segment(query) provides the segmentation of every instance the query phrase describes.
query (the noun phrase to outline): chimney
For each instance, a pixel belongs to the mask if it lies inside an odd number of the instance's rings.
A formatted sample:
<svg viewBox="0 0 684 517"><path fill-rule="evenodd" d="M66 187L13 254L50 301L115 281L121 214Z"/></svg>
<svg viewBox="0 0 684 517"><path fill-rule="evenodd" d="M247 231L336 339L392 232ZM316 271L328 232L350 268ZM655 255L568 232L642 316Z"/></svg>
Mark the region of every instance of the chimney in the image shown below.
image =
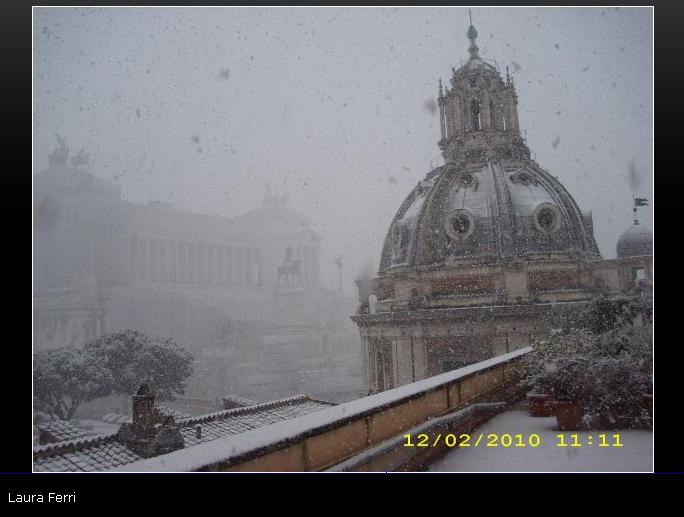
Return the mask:
<svg viewBox="0 0 684 517"><path fill-rule="evenodd" d="M137 392L133 397L133 423L122 423L117 435L117 441L125 444L137 453L146 458L170 452L184 447L184 440L179 427L172 416L163 417L154 406L155 397L147 384L141 384Z"/></svg>
<svg viewBox="0 0 684 517"><path fill-rule="evenodd" d="M142 434L153 429L156 422L156 418L154 404L155 397L146 383L140 385L137 393L133 397L133 426L136 434L142 432Z"/></svg>

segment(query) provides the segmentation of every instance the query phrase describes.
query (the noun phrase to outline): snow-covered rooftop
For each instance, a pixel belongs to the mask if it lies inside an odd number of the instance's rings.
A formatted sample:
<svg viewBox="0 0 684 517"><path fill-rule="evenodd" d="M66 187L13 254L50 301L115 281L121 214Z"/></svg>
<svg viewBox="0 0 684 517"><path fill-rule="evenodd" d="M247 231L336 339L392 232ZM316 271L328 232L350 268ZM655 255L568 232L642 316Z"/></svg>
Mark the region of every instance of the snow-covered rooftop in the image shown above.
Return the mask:
<svg viewBox="0 0 684 517"><path fill-rule="evenodd" d="M85 437L87 435L70 422L65 420L54 420L46 423L37 425L40 435L41 443L53 443L68 440L72 440Z"/></svg>
<svg viewBox="0 0 684 517"><path fill-rule="evenodd" d="M200 416L181 419L178 423L186 448L196 445L290 419L332 406L332 403L312 399L303 395L250 406L220 411ZM99 471L141 460L142 457L117 440L116 434L105 435L59 442L34 448L34 471ZM198 436L197 429L198 425L202 429Z"/></svg>

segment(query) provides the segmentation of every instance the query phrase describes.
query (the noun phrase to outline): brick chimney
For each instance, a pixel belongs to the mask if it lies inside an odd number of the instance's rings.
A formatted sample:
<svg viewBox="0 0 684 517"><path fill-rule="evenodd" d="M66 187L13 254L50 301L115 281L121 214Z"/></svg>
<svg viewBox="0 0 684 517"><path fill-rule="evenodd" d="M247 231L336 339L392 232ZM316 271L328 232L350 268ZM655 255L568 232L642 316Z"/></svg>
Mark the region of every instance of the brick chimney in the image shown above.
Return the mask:
<svg viewBox="0 0 684 517"><path fill-rule="evenodd" d="M141 384L136 394L132 397L133 425L135 431L137 435L144 435L153 430L157 419L154 404L155 397L147 384Z"/></svg>
<svg viewBox="0 0 684 517"><path fill-rule="evenodd" d="M126 445L145 458L167 453L184 447L184 440L179 428L172 416L163 417L154 404L155 397L147 384L141 384L136 394L132 397L133 417L133 423L123 423L117 433L117 441Z"/></svg>

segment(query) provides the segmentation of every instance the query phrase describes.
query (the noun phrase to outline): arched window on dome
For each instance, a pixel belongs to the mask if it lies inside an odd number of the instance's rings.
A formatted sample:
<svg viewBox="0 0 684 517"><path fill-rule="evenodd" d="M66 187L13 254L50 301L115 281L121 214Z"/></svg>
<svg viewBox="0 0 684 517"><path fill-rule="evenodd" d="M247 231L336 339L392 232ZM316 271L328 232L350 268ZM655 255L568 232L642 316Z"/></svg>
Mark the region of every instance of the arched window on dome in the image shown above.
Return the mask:
<svg viewBox="0 0 684 517"><path fill-rule="evenodd" d="M471 103L471 123L473 130L478 131L481 129L481 113L480 102L477 100L473 100Z"/></svg>

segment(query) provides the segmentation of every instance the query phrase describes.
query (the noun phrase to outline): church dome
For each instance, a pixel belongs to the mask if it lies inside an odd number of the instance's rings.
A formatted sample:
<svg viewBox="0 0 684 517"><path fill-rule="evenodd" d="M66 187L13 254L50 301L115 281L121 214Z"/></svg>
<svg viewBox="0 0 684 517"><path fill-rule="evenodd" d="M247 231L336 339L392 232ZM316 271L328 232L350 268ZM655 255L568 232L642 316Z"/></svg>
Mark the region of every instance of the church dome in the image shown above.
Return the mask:
<svg viewBox="0 0 684 517"><path fill-rule="evenodd" d="M620 236L617 245L617 257L619 258L652 255L652 233L646 228L635 221L635 224L633 225Z"/></svg>
<svg viewBox="0 0 684 517"><path fill-rule="evenodd" d="M446 164L433 170L413 189L401 205L390 226L381 255L380 272L409 268L424 268L507 262L522 260L584 260L601 259L594 239L591 215L581 211L572 197L559 181L530 158L531 154L519 130L516 91L508 71L504 80L496 68L480 58L475 40L478 32L471 26L467 35L470 40L469 61L454 72L449 85L443 92L440 79L439 98L441 138L438 143Z"/></svg>
<svg viewBox="0 0 684 517"><path fill-rule="evenodd" d="M493 160L478 163L464 164L449 163L432 171L415 187L402 204L392 222L384 244L380 267L381 272L405 266L418 267L438 267L507 261L519 259L559 260L598 259L600 255L593 236L591 215L582 213L572 197L559 181L530 160Z"/></svg>

